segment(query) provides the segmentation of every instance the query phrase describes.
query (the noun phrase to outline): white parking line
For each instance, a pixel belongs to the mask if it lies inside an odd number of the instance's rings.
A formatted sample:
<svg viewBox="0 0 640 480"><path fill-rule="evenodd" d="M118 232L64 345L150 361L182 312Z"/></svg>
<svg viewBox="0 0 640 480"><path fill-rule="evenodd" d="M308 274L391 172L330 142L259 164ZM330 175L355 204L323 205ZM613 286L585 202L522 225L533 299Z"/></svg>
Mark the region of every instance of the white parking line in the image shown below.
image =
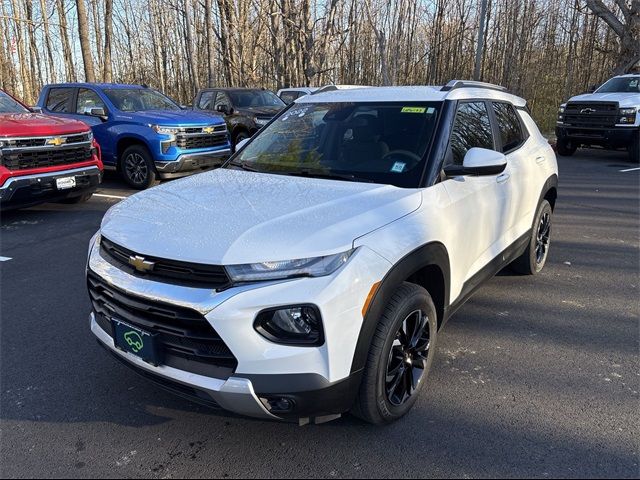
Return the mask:
<svg viewBox="0 0 640 480"><path fill-rule="evenodd" d="M8 257L4 257L0 256L0 262L3 262L11 260L13 258Z"/></svg>
<svg viewBox="0 0 640 480"><path fill-rule="evenodd" d="M120 200L128 198L129 197L124 196L110 195L104 194L100 194L94 193L93 196L105 198L121 199Z"/></svg>
<svg viewBox="0 0 640 480"><path fill-rule="evenodd" d="M640 170L640 167L637 167L633 168L620 170L618 171L624 173L633 171Z"/></svg>

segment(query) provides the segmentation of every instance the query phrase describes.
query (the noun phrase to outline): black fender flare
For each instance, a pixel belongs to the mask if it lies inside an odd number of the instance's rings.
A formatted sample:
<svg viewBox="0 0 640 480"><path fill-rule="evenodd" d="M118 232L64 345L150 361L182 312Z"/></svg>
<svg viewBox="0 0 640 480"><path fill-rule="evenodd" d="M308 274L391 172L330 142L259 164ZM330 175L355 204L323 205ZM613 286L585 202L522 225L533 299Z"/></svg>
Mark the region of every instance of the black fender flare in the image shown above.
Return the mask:
<svg viewBox="0 0 640 480"><path fill-rule="evenodd" d="M558 183L558 178L557 174L552 174L545 182L541 190L540 196L537 203L536 208L539 206L542 200L546 198L548 193L554 188L556 192L556 196L551 203L553 209L555 210L555 201L557 197Z"/></svg>
<svg viewBox="0 0 640 480"><path fill-rule="evenodd" d="M390 269L381 281L372 299L364 316L352 363L351 373L355 373L363 370L366 363L371 343L380 318L388 302L395 291L402 283L412 275L422 269L429 266L437 266L441 271L444 279L443 308L445 312L449 302L450 274L449 256L446 248L441 242L431 242L416 249L405 256Z"/></svg>

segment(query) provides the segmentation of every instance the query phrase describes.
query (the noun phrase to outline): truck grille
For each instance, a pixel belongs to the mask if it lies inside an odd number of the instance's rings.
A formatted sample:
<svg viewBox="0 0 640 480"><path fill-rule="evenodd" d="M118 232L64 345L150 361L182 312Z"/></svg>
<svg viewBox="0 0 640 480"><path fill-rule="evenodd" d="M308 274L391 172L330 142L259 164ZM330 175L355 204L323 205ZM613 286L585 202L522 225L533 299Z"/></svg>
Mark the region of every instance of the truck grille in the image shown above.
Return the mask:
<svg viewBox="0 0 640 480"><path fill-rule="evenodd" d="M197 311L187 308L150 300L133 295L107 283L90 270L87 275L88 288L97 324L112 337L112 320L117 319L157 336L156 340L165 365L198 374L216 378L227 379L233 374L237 366L237 359L206 319Z"/></svg>
<svg viewBox="0 0 640 480"><path fill-rule="evenodd" d="M115 266L133 275L163 282L204 288L221 290L229 286L231 282L224 267L216 265L199 264L159 258L141 255L114 243L103 237L101 241L101 256ZM140 255L148 262L153 262L153 268L146 273L140 273L130 265L129 259Z"/></svg>
<svg viewBox="0 0 640 480"><path fill-rule="evenodd" d="M226 125L218 125L210 127L190 127L180 129L176 136L176 144L178 148L186 150L191 149L209 148L226 145L228 142ZM204 131L212 128L214 131Z"/></svg>
<svg viewBox="0 0 640 480"><path fill-rule="evenodd" d="M615 126L619 115L619 107L617 103L613 102L569 102L565 108L563 123L567 126L593 128L609 128Z"/></svg>
<svg viewBox="0 0 640 480"><path fill-rule="evenodd" d="M12 171L72 164L87 161L91 156L91 141L88 133L84 134L77 134L55 137L36 137L3 139L2 155L1 164ZM47 142L59 142L58 146Z"/></svg>

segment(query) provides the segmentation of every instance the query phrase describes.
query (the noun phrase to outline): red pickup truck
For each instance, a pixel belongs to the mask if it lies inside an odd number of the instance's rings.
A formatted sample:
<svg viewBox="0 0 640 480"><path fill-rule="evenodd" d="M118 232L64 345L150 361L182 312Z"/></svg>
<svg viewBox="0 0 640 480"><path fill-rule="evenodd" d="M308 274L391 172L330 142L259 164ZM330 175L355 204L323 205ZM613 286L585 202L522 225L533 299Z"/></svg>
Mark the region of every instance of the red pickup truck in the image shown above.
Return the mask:
<svg viewBox="0 0 640 480"><path fill-rule="evenodd" d="M95 141L90 128L82 122L35 113L5 92L0 89L0 211L31 206L44 202L59 201L67 203L78 203L88 200L102 180L103 170L99 146Z"/></svg>

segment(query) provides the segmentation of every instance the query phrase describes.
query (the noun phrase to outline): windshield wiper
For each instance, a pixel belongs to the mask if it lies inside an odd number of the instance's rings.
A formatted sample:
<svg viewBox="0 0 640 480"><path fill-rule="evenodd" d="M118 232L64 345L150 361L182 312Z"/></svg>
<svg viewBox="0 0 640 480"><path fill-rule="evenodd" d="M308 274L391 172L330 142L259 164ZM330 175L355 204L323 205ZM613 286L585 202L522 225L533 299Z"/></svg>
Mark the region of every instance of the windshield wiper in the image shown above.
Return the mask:
<svg viewBox="0 0 640 480"><path fill-rule="evenodd" d="M314 178L329 179L351 181L370 183L374 183L374 181L370 179L362 177L357 176L352 174L342 174L330 172L320 172L309 170L296 170L298 171L275 172L273 173L280 173L286 175L306 177Z"/></svg>
<svg viewBox="0 0 640 480"><path fill-rule="evenodd" d="M257 169L254 167L249 166L247 162L236 162L234 161L229 163L229 165L238 167L244 170L254 172L261 172L263 171Z"/></svg>

